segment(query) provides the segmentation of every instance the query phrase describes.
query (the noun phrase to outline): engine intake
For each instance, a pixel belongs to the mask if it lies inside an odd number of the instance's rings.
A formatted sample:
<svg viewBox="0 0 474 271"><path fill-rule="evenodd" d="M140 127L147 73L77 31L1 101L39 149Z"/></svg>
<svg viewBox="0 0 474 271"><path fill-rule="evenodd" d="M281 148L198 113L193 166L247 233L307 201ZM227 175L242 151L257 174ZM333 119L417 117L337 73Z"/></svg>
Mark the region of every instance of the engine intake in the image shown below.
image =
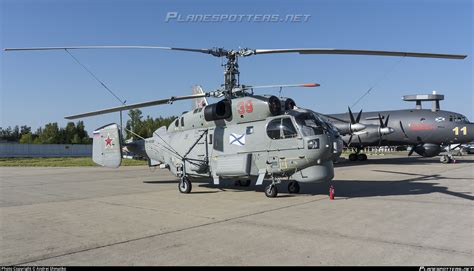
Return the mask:
<svg viewBox="0 0 474 271"><path fill-rule="evenodd" d="M222 100L214 104L209 105L204 108L204 116L206 121L212 121L217 120L226 119L232 116L232 110L230 101L226 100Z"/></svg>

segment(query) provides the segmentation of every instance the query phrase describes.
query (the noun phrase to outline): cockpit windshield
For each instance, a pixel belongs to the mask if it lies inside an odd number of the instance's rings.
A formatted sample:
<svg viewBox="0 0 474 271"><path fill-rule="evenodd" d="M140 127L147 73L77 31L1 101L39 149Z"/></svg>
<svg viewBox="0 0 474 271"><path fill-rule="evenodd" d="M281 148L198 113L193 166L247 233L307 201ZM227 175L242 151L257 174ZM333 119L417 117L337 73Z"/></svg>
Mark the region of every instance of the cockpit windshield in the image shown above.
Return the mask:
<svg viewBox="0 0 474 271"><path fill-rule="evenodd" d="M304 136L308 136L319 135L324 133L324 125L322 121L318 118L315 117L314 114L310 113L302 113L295 116L295 119L302 132Z"/></svg>
<svg viewBox="0 0 474 271"><path fill-rule="evenodd" d="M452 121L462 123L469 123L471 122L467 119L468 118L462 115L450 115L449 120Z"/></svg>

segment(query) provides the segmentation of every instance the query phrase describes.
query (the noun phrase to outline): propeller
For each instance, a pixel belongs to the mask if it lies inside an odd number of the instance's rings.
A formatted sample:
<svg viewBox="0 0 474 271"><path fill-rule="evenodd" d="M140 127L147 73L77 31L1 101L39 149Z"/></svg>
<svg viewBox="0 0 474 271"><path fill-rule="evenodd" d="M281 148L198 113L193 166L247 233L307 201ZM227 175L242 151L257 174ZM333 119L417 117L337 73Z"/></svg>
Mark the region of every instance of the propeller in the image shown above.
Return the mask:
<svg viewBox="0 0 474 271"><path fill-rule="evenodd" d="M358 132L365 129L367 127L364 125L359 123L361 116L362 112L362 108L359 112L356 118L354 118L354 116L349 106L348 109L350 120L350 122L349 127L350 125L350 130L351 134L347 143L347 146L351 146L350 145L352 141L352 138L355 132ZM357 133L358 140L361 145L362 143L362 142L359 135Z"/></svg>
<svg viewBox="0 0 474 271"><path fill-rule="evenodd" d="M394 132L394 129L390 127L388 127L388 123L389 121L390 115L387 115L387 116L384 123L382 116L379 114L378 113L379 124L380 122L379 133L379 141L378 145L380 146L382 142L382 138L383 136Z"/></svg>
<svg viewBox="0 0 474 271"><path fill-rule="evenodd" d="M417 141L418 143L412 146L411 150L409 151L408 156L411 156L417 147L422 146L423 144L422 140L418 135L417 137Z"/></svg>

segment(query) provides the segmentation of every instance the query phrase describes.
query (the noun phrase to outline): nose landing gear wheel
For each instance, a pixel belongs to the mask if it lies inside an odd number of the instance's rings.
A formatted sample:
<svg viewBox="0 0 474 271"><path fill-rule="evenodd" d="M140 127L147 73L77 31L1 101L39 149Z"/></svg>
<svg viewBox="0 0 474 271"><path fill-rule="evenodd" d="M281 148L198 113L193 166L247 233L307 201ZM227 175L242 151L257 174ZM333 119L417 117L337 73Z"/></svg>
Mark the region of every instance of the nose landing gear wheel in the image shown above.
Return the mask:
<svg viewBox="0 0 474 271"><path fill-rule="evenodd" d="M299 183L296 181L291 181L288 185L288 190L290 194L295 194L299 193L300 189Z"/></svg>
<svg viewBox="0 0 474 271"><path fill-rule="evenodd" d="M270 198L273 198L277 196L278 192L277 187L273 184L270 185L265 188L265 195Z"/></svg>
<svg viewBox="0 0 474 271"><path fill-rule="evenodd" d="M190 193L192 189L192 185L188 178L184 177L183 176L179 182L178 187L180 192L183 193Z"/></svg>

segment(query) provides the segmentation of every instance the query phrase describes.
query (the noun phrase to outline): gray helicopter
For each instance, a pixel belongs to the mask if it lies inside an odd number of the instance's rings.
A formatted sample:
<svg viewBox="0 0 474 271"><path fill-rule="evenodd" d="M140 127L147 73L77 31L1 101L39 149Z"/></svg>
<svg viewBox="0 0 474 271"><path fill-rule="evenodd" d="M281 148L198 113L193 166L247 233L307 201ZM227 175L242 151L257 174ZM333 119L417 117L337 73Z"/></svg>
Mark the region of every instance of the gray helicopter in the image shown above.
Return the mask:
<svg viewBox="0 0 474 271"><path fill-rule="evenodd" d="M412 147L407 155L411 156L414 152L424 157L433 157L442 153L444 147L448 146L448 151L443 154L439 160L443 163L448 163L454 161L451 151L460 146L474 141L474 125L464 115L449 111L440 110L440 100L444 100L444 96L433 92L432 94L416 95L407 95L403 97L404 101L416 102L416 108L412 109L385 111L365 112L360 111L356 118L349 108L348 113L324 115L326 120L330 120L335 125L343 135L346 146L355 148L357 152L349 154L349 161L362 161L367 160L366 154L359 152L366 146L391 146L408 145ZM432 101L432 109L422 109L422 101ZM358 131L347 131L347 122L357 127ZM451 149L452 144L457 145Z"/></svg>
<svg viewBox="0 0 474 271"><path fill-rule="evenodd" d="M297 107L293 99L266 95L254 95L254 89L259 88L240 84L239 79L238 58L262 54L288 53L311 54L347 54L462 59L467 56L458 55L359 50L310 48L304 49L252 49L226 50L222 48L204 49L179 48L150 46L73 46L68 47L16 48L4 49L8 51L94 49L159 49L202 53L227 59L224 68L224 84L218 90L185 96L180 96L105 109L66 117L66 119L75 119L122 111L131 109L172 103L176 101L209 97L222 98L218 102L194 109L181 115L168 127L161 127L154 132L153 137L125 143L118 124L108 124L93 131L93 159L97 164L108 167L118 167L121 163L123 146L132 151L145 153L150 166L158 166L168 169L180 179L178 186L180 193L190 193L192 188L192 180L205 178L218 185L221 179L246 180L242 185L248 185L254 180L257 185L262 185L265 179L270 179L272 183L265 188L265 196L270 197L277 197L277 184L288 180L288 192L299 193L299 182L311 183L329 181L334 177L333 160L337 159L341 153L342 140L335 128L313 111ZM357 127L348 123L339 125L354 132ZM318 86L316 84L282 85L277 87L302 86Z"/></svg>

